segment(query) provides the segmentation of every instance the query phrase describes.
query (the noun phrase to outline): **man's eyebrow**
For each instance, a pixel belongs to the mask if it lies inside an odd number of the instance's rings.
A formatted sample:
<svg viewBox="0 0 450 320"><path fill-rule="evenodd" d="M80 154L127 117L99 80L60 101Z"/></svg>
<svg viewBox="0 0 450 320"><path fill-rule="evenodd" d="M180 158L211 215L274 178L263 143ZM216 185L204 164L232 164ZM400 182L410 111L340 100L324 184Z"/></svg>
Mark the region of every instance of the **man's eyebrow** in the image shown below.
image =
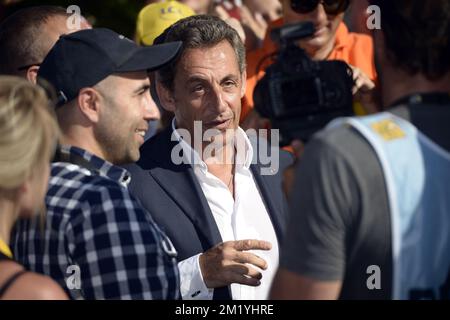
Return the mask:
<svg viewBox="0 0 450 320"><path fill-rule="evenodd" d="M204 82L209 80L203 77L194 75L194 76L189 77L186 82L188 84L195 82ZM228 80L238 80L239 78L240 77L234 74L229 74L225 76L220 80L221 83Z"/></svg>
<svg viewBox="0 0 450 320"><path fill-rule="evenodd" d="M194 76L196 75L189 77L186 82L187 83L198 82L202 82L207 80L205 78L200 76Z"/></svg>
<svg viewBox="0 0 450 320"><path fill-rule="evenodd" d="M221 82L229 80L239 80L240 77L237 75L233 74L230 74L226 75L226 76L222 78Z"/></svg>
<svg viewBox="0 0 450 320"><path fill-rule="evenodd" d="M143 91L149 90L151 86L150 85L149 83L144 83L146 84L143 84L133 91L133 93L137 94Z"/></svg>

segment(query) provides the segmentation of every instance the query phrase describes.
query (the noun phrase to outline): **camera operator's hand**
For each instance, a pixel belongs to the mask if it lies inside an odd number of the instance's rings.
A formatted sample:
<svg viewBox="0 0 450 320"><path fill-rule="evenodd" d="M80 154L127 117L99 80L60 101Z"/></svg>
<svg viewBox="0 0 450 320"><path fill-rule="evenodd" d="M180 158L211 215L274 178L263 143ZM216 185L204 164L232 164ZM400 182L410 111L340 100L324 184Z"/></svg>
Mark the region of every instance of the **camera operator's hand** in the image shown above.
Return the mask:
<svg viewBox="0 0 450 320"><path fill-rule="evenodd" d="M367 113L376 113L379 109L379 105L377 97L377 90L374 82L360 69L351 65L349 66L352 68L353 74L354 86L352 92L355 102L359 102L363 107Z"/></svg>
<svg viewBox="0 0 450 320"><path fill-rule="evenodd" d="M360 69L354 66L350 65L348 65L352 68L353 74L354 86L352 90L352 94L354 95L360 91L363 92L368 92L375 88L375 83Z"/></svg>
<svg viewBox="0 0 450 320"><path fill-rule="evenodd" d="M271 245L269 242L260 240L240 240L238 241L230 241L219 244L200 255L199 261L202 274L206 287L210 288L214 288L226 286L235 283L251 286L259 286L263 275L255 267L265 270L267 267L267 262L253 253L243 252L249 250L271 250Z"/></svg>

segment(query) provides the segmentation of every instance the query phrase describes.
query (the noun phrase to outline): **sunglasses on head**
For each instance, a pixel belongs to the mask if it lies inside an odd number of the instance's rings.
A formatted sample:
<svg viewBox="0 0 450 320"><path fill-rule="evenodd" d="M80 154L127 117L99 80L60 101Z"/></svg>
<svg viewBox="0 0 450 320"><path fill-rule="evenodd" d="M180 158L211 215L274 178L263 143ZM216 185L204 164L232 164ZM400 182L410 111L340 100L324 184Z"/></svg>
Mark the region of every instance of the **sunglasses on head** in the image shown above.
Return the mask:
<svg viewBox="0 0 450 320"><path fill-rule="evenodd" d="M293 11L300 14L304 14L309 13L315 10L320 3L322 3L324 8L325 12L330 15L336 15L343 12L348 8L350 0L291 0L291 7Z"/></svg>

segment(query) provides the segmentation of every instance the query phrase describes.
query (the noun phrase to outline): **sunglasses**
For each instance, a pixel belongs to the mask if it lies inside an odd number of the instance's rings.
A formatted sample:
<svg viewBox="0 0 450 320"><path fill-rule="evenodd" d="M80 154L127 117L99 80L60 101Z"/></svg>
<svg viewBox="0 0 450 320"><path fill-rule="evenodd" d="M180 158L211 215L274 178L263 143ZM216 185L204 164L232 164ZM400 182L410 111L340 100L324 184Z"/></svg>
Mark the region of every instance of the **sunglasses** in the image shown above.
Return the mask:
<svg viewBox="0 0 450 320"><path fill-rule="evenodd" d="M349 7L350 0L291 0L291 7L293 11L300 14L304 14L309 13L315 10L319 4L319 3L323 4L324 9L327 14L332 15L336 15L345 11Z"/></svg>

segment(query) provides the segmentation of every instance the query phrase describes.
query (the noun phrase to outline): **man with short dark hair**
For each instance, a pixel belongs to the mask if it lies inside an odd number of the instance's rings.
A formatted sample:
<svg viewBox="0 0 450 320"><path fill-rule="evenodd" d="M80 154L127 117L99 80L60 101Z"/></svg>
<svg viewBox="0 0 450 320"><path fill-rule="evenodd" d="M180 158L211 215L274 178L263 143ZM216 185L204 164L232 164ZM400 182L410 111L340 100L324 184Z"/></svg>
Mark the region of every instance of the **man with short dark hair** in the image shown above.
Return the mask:
<svg viewBox="0 0 450 320"><path fill-rule="evenodd" d="M64 8L56 6L33 6L35 7L26 8L19 11L6 18L0 25L0 74L16 75L26 78L31 82L36 83L36 78L39 67L47 54L61 35L70 33L78 30L76 27L70 30L67 26L67 21L69 15Z"/></svg>
<svg viewBox="0 0 450 320"><path fill-rule="evenodd" d="M450 187L450 60L448 56L450 49L450 6L447 0L427 2L420 0L372 0L371 4L378 6L381 11L381 30L374 30L375 56L379 70L383 107L389 111L366 117L339 119L314 138L306 148L299 167L292 197L290 225L280 260L280 269L273 286L272 297L279 299L447 299L450 295L450 198L448 194Z"/></svg>
<svg viewBox="0 0 450 320"><path fill-rule="evenodd" d="M39 70L38 83L45 80L55 87L58 97L56 113L62 132L61 145L58 149L52 168L46 200L46 227L43 234L39 232L38 223L30 225L24 222L18 226L15 241L15 255L27 268L47 274L60 283L72 298L97 299L177 299L179 295L178 271L175 259L176 253L167 237L154 222L152 217L129 193L130 174L119 165L137 161L140 155L139 148L143 143L148 126L147 121L154 117L155 108L150 99L148 72L156 69L171 61L179 50L181 43L168 43L160 46L140 47L130 40L108 29L81 30L61 37L46 57Z"/></svg>

